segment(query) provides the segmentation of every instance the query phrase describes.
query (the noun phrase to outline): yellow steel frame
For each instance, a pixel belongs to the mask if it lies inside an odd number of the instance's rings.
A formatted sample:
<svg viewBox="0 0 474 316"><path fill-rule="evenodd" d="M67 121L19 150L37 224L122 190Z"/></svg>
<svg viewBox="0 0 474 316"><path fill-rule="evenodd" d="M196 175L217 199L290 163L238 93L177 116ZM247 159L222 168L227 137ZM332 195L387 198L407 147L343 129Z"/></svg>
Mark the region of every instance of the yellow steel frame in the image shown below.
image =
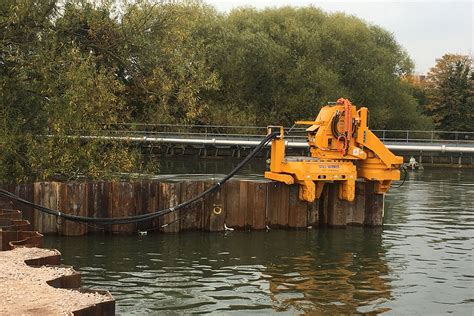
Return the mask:
<svg viewBox="0 0 474 316"><path fill-rule="evenodd" d="M377 193L385 193L389 188L392 181L400 178L399 166L403 163L403 158L394 155L367 127L367 120L368 112L367 108L362 108L357 111L355 106L352 106L348 100L340 99L337 106L324 106L314 121L298 121L297 124L311 125L307 130L311 156L306 158L290 159L285 156L285 143L283 130L280 126L280 136L272 141L270 171L264 173L266 178L285 183L289 185L295 183L300 185L299 198L311 202L320 197L325 182L332 181L340 181L339 192L339 198L350 201L355 199L355 182L358 177L377 182L375 188ZM341 116L343 112L345 117L337 127L338 132L343 124L341 136L336 138L333 131L333 120L336 115Z"/></svg>

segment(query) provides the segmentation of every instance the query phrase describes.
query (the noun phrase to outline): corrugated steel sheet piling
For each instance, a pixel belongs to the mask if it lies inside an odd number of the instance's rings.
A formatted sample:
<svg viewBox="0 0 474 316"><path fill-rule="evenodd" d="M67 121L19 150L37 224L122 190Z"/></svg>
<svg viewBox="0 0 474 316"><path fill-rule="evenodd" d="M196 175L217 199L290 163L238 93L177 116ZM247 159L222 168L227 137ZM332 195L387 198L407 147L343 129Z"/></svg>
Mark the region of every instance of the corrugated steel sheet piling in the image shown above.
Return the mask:
<svg viewBox="0 0 474 316"><path fill-rule="evenodd" d="M195 205L183 215L182 211L172 212L160 218L134 224L105 226L102 229L62 220L54 216L33 211L18 204L13 204L12 207L24 210L25 217L32 225L32 229L44 233L56 233L69 236L85 235L89 232L135 233L139 231L153 231L163 233L177 233L183 231L225 231L225 226L240 230L263 230L267 228L284 228L293 229L322 226L343 227L347 225L380 226L383 222L383 195L374 193L374 186L372 182L357 181L356 196L352 203L338 198L338 183L326 183L320 198L312 203L298 199L298 185L289 186L282 183L265 180L240 180L233 179L225 184L222 188ZM29 185L8 186L6 189L38 204L70 214L85 216L110 218L131 216L149 213L168 207L172 207L190 199L211 186L215 182L211 180L189 180L177 181L144 180L132 182L77 182L71 183L49 182L40 182Z"/></svg>

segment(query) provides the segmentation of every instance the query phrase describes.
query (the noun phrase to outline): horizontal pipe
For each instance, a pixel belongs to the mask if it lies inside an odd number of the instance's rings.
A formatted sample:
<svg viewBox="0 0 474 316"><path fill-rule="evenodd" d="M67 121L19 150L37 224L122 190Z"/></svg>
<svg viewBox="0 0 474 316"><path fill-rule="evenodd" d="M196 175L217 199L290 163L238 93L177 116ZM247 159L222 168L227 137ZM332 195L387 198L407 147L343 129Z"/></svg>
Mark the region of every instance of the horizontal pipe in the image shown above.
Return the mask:
<svg viewBox="0 0 474 316"><path fill-rule="evenodd" d="M458 153L474 153L474 147L469 147L442 145L434 145L429 146L421 145L396 145L386 144L387 148L394 151L406 151L429 152L440 152L445 153L443 152Z"/></svg>
<svg viewBox="0 0 474 316"><path fill-rule="evenodd" d="M172 124L166 124L144 123L105 123L99 125L120 126L138 126L161 127L172 127L188 129L195 128L205 129L207 128L211 129L215 128L224 129L257 129L266 130L268 126L252 126L244 125L240 126L236 125L200 125L198 124L194 125ZM382 132L397 133L401 134L412 133L417 133L442 134L453 134L474 135L474 132L469 131L457 131L435 130L404 130L389 129L385 130L372 130L373 133ZM291 129L296 130L306 130L306 127L284 127L285 130Z"/></svg>
<svg viewBox="0 0 474 316"><path fill-rule="evenodd" d="M236 146L253 147L259 144L260 140L238 140L218 139L214 138L210 139L187 139L168 137L143 137L121 136L68 136L75 138L108 140L123 141L157 143L182 144L199 145L230 146ZM474 147L467 147L443 145L418 145L386 144L387 148L394 151L401 152L419 152L464 153L474 153ZM308 146L307 142L287 141L286 146L290 148L307 148ZM52 137L52 134L47 136Z"/></svg>

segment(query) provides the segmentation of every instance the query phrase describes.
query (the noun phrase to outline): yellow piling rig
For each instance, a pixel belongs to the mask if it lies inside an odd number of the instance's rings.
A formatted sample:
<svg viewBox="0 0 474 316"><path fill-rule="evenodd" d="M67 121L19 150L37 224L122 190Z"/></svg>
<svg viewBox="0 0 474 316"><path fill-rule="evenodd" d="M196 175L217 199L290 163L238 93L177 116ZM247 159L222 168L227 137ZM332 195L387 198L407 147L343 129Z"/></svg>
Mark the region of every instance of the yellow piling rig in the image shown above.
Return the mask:
<svg viewBox="0 0 474 316"><path fill-rule="evenodd" d="M280 129L280 136L272 141L271 152L270 171L264 173L266 178L285 183L289 185L296 183L300 185L299 199L311 202L320 197L325 182L340 181L338 196L342 200L353 201L355 197L355 181L360 178L376 182L375 187L376 193L384 194L389 188L392 181L400 179L400 167L403 162L403 158L393 154L368 128L368 109L363 107L358 110L346 99L340 98L335 105L324 106L314 121L299 121L295 124L310 125L307 129L307 141L310 148L310 157L285 156L285 143L283 127L269 127L269 133L276 128Z"/></svg>

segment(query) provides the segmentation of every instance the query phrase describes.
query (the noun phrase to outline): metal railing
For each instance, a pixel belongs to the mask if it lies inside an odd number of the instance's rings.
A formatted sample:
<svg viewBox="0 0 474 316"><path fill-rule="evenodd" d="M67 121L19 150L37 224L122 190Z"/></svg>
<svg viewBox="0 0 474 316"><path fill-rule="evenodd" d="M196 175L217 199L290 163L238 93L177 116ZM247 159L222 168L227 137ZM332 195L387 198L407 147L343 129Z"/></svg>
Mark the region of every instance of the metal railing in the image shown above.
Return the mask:
<svg viewBox="0 0 474 316"><path fill-rule="evenodd" d="M171 137L187 139L199 138L202 139L224 139L253 140L258 139L267 134L267 127L257 126L232 126L210 125L189 125L167 124L127 123L118 123L104 126L101 129L77 131L82 135L110 136L153 137ZM372 130L384 143L405 144L415 144L419 143L428 144L441 144L446 143L451 145L474 146L474 132L448 131L397 130ZM305 132L305 128L291 128L291 134L286 137L290 140L298 140L303 141L306 137ZM285 127L286 132L290 130L290 127Z"/></svg>
<svg viewBox="0 0 474 316"><path fill-rule="evenodd" d="M373 132L384 142L411 143L416 143L420 142L427 143L441 143L470 144L468 143L474 144L474 132L446 131L433 131L411 130L374 130Z"/></svg>

